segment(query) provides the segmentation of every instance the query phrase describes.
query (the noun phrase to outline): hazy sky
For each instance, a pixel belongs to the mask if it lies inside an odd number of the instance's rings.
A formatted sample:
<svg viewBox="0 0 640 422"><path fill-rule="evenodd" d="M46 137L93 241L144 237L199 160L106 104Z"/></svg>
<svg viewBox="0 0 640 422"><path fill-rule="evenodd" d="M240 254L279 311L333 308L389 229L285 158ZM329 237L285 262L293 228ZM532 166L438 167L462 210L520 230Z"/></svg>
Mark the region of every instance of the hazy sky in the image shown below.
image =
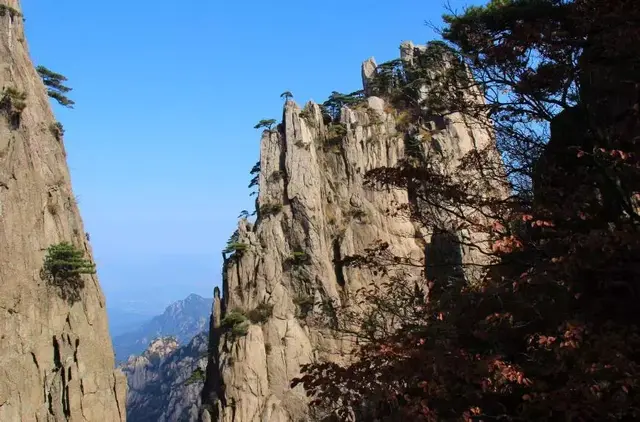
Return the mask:
<svg viewBox="0 0 640 422"><path fill-rule="evenodd" d="M56 1L22 0L28 42L34 62L66 75L73 90L69 95L76 103L75 110L54 109L66 131L65 140L74 188L95 253L100 277L110 307L120 307L132 300L139 309L159 314L167 304L193 293L211 297L214 286L220 283L221 250L234 228L241 209L252 210L253 198L248 196L249 171L259 156L259 134L252 126L261 118L281 118L280 93L289 89L300 104L312 99L321 103L332 90L350 92L361 88L360 63L372 55L380 62L397 57L400 41L407 40L422 43L435 37L424 21L439 22L445 0L403 0L387 1L355 0L308 2L299 0L249 1L190 0L185 2L137 0L103 2L80 0ZM458 8L473 1L452 0L448 3Z"/></svg>

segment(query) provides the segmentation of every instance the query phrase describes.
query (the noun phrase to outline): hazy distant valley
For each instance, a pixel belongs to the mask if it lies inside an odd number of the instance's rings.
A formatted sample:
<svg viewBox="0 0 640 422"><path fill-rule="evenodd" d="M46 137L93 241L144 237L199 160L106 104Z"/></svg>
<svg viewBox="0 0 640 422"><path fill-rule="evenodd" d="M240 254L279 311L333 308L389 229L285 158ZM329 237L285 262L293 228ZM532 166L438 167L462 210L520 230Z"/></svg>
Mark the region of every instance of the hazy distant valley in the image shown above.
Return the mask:
<svg viewBox="0 0 640 422"><path fill-rule="evenodd" d="M112 334L112 340L117 364L125 362L132 355L141 355L155 338L171 336L175 337L181 345L189 342L195 336L208 328L209 317L211 312L212 300L192 293L187 298L169 305L161 315L151 317L129 312L114 312L110 314L110 330ZM112 315L115 320L111 322Z"/></svg>

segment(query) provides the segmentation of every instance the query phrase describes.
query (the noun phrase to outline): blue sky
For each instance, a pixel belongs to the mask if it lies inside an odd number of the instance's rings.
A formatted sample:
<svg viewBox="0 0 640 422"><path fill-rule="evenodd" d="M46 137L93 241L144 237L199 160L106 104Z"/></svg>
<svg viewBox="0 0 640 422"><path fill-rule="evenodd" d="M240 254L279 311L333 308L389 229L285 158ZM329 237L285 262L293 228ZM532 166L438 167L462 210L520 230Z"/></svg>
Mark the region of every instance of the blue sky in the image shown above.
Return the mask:
<svg viewBox="0 0 640 422"><path fill-rule="evenodd" d="M331 91L360 90L360 62L373 55L380 62L397 57L400 41L407 40L422 43L435 37L424 21L439 22L445 1L397 0L393 2L355 0L312 3L299 0L255 1L230 1L195 0L180 2L142 0L101 2L73 0L61 2L22 0L27 39L35 65L41 64L68 77L76 109L54 108L66 131L65 140L74 188L95 252L100 278L110 307L124 307L130 300L140 312L160 313L165 305L194 293L209 297L220 280L221 250L236 224L238 212L254 205L248 189L249 172L259 155L259 133L252 127L260 118L281 118L280 93L289 89L300 104L310 99L323 102ZM456 9L473 1L449 0Z"/></svg>

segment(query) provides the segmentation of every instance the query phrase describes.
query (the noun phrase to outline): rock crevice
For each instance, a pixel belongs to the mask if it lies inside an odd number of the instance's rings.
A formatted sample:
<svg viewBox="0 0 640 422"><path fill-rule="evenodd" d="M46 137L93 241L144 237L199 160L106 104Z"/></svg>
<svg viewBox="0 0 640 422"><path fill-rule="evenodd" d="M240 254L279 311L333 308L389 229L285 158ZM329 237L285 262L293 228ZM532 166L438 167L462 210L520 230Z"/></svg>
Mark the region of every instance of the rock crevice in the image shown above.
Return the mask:
<svg viewBox="0 0 640 422"><path fill-rule="evenodd" d="M229 422L296 422L315 419L308 407L308 400L301 387L291 388L290 381L300 375L300 366L315 361L350 362L353 345L350 340L333 332L338 319L336 309L348 303L358 290L382 280L382 275L371 269L342 266L345 257L363 254L377 242L386 243L391 253L423 264L428 256L428 245L438 241L410 220L393 212L411 201L410 189L368 189L365 182L365 173L380 167L392 167L419 151L434 151L455 161L472 149L490 146L493 141L489 132L472 127L459 116L435 116L429 123L434 129L429 136L418 137L418 151L408 150L402 113L382 98L371 95L376 66L374 58L363 63L362 71L365 97L357 105L341 107L339 120L330 123L318 104L309 101L302 110L292 99L285 103L282 123L277 130L264 131L261 142L258 207L259 215L255 226L243 219L239 225L236 252L226 258L223 273L223 298L217 294L212 315L207 376L203 397L202 419ZM409 64L425 48L406 43L401 46L402 59ZM423 279L424 266L403 269L407 281ZM264 318L254 319L254 311L265 302L273 311ZM465 259L476 259L471 251L459 251Z"/></svg>
<svg viewBox="0 0 640 422"><path fill-rule="evenodd" d="M125 421L125 414L117 402L124 403L125 379L119 371L114 371L114 359L108 332L104 298L96 276L82 275L83 286L72 300L40 276L47 247L63 242L69 242L85 252L85 258L93 260L71 185L62 137L52 130L56 124L45 88L30 59L26 43L20 6L18 0L1 0L0 5L0 146L0 308L8 311L0 313L0 367L4 375L0 378L0 421Z"/></svg>

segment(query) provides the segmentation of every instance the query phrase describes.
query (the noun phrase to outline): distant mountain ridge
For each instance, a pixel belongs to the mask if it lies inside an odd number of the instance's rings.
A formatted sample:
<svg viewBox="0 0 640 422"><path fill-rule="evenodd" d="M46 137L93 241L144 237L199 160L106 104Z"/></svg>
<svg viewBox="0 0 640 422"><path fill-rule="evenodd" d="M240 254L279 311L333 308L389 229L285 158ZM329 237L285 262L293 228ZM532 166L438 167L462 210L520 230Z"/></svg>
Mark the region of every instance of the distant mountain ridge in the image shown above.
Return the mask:
<svg viewBox="0 0 640 422"><path fill-rule="evenodd" d="M142 354L154 339L161 337L174 336L180 344L186 344L195 336L208 328L208 324L211 311L212 298L204 298L196 294L191 294L185 299L169 305L161 315L155 317L135 330L122 334L113 337L113 345L117 363L126 362L129 356Z"/></svg>
<svg viewBox="0 0 640 422"><path fill-rule="evenodd" d="M140 356L133 356L120 367L127 376L128 384L126 411L128 422L193 422L198 420L201 399L200 395L207 363L208 333L202 332L194 337L189 343L180 347L173 337L156 338Z"/></svg>
<svg viewBox="0 0 640 422"><path fill-rule="evenodd" d="M124 309L107 307L107 311L109 324L109 330L111 338L133 331L137 328L142 327L158 314L146 314L130 311Z"/></svg>

